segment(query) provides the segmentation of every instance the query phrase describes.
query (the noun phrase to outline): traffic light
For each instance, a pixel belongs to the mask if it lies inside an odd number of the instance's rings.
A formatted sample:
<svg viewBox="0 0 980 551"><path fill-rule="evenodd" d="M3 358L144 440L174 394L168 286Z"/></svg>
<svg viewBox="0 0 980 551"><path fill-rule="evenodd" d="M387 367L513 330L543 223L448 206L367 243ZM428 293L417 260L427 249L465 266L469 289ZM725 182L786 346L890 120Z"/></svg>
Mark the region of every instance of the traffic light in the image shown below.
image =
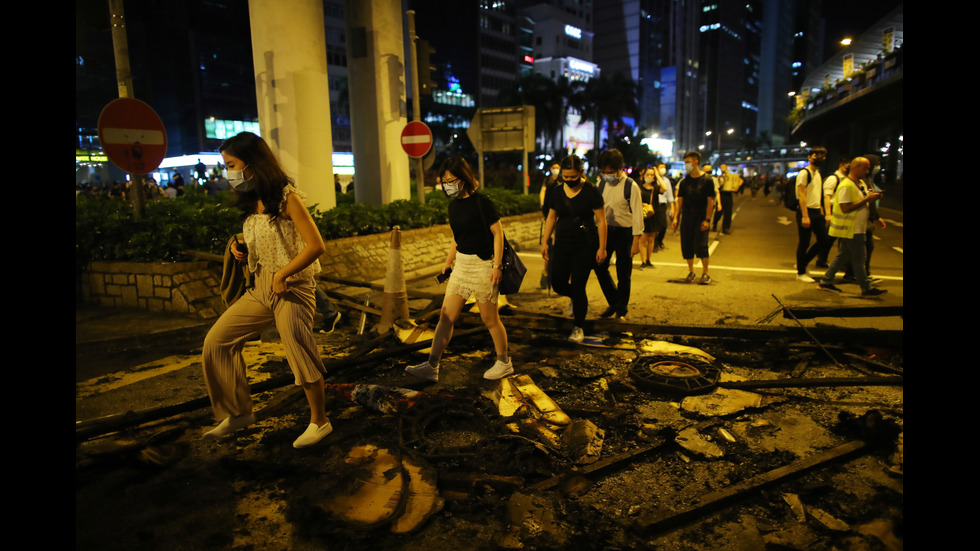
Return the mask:
<svg viewBox="0 0 980 551"><path fill-rule="evenodd" d="M431 64L431 55L436 52L425 39L417 39L416 44L416 52L417 54L419 91L420 95L431 95L432 91L436 86L435 82L432 79L432 71L436 69Z"/></svg>

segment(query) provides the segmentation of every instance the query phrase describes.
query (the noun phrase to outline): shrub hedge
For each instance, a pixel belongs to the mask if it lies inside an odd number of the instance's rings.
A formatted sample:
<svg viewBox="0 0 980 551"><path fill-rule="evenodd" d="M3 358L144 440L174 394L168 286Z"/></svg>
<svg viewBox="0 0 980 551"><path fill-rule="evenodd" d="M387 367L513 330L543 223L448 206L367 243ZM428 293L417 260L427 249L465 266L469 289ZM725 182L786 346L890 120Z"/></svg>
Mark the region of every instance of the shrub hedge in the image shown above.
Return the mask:
<svg viewBox="0 0 980 551"><path fill-rule="evenodd" d="M136 221L131 203L124 200L99 198L80 195L76 197L76 274L91 261L130 261L143 262L188 260L180 251L191 250L222 254L229 236L242 230L242 214L232 206L229 192L223 192L215 198L188 186L189 191L183 196L173 199L155 199L147 201L144 216ZM447 223L448 200L441 191L431 191L426 196L425 204L420 205L416 200L397 200L378 208L354 202L352 194L338 194L338 206L326 211L319 211L315 205L309 209L324 239L328 240L352 236L386 232L396 225L403 229L412 229ZM502 189L486 189L480 191L491 197L502 216L533 212L539 208L538 197Z"/></svg>

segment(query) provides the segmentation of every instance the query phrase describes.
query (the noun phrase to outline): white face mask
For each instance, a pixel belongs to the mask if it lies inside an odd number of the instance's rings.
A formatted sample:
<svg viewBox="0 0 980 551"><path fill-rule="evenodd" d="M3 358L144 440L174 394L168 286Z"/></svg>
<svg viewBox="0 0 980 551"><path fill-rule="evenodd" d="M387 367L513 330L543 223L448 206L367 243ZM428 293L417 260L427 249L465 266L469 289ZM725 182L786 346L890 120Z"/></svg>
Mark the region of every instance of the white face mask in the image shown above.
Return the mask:
<svg viewBox="0 0 980 551"><path fill-rule="evenodd" d="M550 174L552 175L550 176L556 177L559 175L560 171L560 169L551 169Z"/></svg>
<svg viewBox="0 0 980 551"><path fill-rule="evenodd" d="M603 173L602 178L605 182L609 184L613 184L617 182L619 177L615 174L604 174Z"/></svg>
<svg viewBox="0 0 980 551"><path fill-rule="evenodd" d="M244 168L241 170L227 170L227 178L231 187L236 191L241 192L249 192L254 186L254 178L244 179L243 172Z"/></svg>
<svg viewBox="0 0 980 551"><path fill-rule="evenodd" d="M450 183L443 183L443 189L447 196L451 198L454 198L459 195L460 191L459 187L458 182L454 182Z"/></svg>
<svg viewBox="0 0 980 551"><path fill-rule="evenodd" d="M687 173L691 173L694 169L695 167L696 166L690 163L685 163L685 170Z"/></svg>
<svg viewBox="0 0 980 551"><path fill-rule="evenodd" d="M666 169L665 167L659 169L659 174L662 176L666 174Z"/></svg>

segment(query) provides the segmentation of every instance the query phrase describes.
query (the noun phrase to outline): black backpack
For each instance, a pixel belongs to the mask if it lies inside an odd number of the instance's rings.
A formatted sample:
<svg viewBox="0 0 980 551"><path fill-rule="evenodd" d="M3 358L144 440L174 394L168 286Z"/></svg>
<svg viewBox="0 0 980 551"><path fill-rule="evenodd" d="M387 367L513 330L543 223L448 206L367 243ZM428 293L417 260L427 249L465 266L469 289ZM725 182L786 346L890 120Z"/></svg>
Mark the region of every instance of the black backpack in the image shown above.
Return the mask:
<svg viewBox="0 0 980 551"><path fill-rule="evenodd" d="M631 198L632 184L635 182L628 176L625 181L624 192L624 196L628 206L630 214L632 214ZM601 180L598 188L601 197L605 186L605 181Z"/></svg>
<svg viewBox="0 0 980 551"><path fill-rule="evenodd" d="M788 188L784 192L784 196L783 198L784 204L789 210L796 211L799 209L799 201L796 193L797 185L795 179ZM808 168L802 169L807 172L809 180L807 185L812 180L813 176Z"/></svg>

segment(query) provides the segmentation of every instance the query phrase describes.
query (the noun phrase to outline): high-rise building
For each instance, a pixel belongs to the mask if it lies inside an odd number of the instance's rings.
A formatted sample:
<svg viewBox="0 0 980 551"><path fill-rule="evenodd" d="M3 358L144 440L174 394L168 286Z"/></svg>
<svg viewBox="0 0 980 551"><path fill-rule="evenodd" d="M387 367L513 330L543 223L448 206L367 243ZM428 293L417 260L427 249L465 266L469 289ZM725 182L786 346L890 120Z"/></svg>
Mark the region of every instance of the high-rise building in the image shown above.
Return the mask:
<svg viewBox="0 0 980 551"><path fill-rule="evenodd" d="M352 152L351 134L350 102L347 93L347 64L346 37L343 0L323 0L324 18L324 33L328 71L332 136L332 143L335 152Z"/></svg>
<svg viewBox="0 0 980 551"><path fill-rule="evenodd" d="M533 72L556 83L555 94L561 97L561 104L557 104L561 112L552 136L544 140L556 150L561 149L583 155L594 148L595 136L595 122L591 120L583 122L583 117L572 105L572 96L582 91L586 82L600 76L600 68L592 62L593 48L593 33L591 29L591 1L579 1L557 0L546 2L540 1L526 1L522 13L527 19L533 22Z"/></svg>
<svg viewBox="0 0 980 551"><path fill-rule="evenodd" d="M700 35L700 71L703 94L702 128L712 134L705 139L705 150L713 151L739 148L747 138L755 138L757 131L761 38L763 14L761 0L702 0L699 29Z"/></svg>
<svg viewBox="0 0 980 551"><path fill-rule="evenodd" d="M594 18L595 46L594 61L607 77L619 72L633 80L639 87L637 128L649 137L655 136L672 142L674 152L690 149L701 143L702 131L699 124L699 83L700 73L699 44L700 0L609 0L596 7Z"/></svg>
<svg viewBox="0 0 980 551"><path fill-rule="evenodd" d="M786 144L790 134L790 129L786 114L791 110L793 101L789 94L797 88L797 74L802 65L794 59L797 4L797 0L766 0L763 4L763 27L760 57L759 90L757 129L761 141L767 139L773 147Z"/></svg>
<svg viewBox="0 0 980 551"><path fill-rule="evenodd" d="M167 156L169 160L186 155L186 164L176 164L173 168L192 166L203 153L214 153L225 138L245 129L257 129L256 89L252 61L248 6L229 0L199 2L159 0L124 4L130 67L133 81L133 96L149 104L161 118L167 133ZM109 15L106 2L84 1L76 4L76 35L86 38L76 42L76 105L77 147L96 147L95 132L101 107L119 96L114 79L113 45L109 29ZM90 165L81 170L76 166L76 179L101 180L122 179L126 176L106 162L98 166ZM160 170L159 178L166 181L172 170ZM184 169L182 174L188 178L190 170Z"/></svg>
<svg viewBox="0 0 980 551"><path fill-rule="evenodd" d="M522 72L528 72L532 66L532 60L528 59L531 43L531 34L527 21L519 13L519 1L513 0L408 0L407 7L415 12L416 34L430 44L435 52L431 61L438 74L443 66L449 64L461 90L474 96L477 107L483 108L499 106ZM440 88L448 85L444 82L435 82Z"/></svg>

